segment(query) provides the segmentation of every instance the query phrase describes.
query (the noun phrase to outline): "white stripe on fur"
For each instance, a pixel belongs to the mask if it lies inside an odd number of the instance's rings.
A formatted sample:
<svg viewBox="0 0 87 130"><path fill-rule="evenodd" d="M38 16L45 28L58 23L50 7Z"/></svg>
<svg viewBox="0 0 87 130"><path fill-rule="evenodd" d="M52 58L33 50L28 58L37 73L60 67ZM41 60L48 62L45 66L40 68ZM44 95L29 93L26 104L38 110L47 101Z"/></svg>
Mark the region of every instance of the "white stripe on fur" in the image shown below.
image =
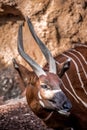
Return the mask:
<svg viewBox="0 0 87 130"><path fill-rule="evenodd" d="M87 65L87 62L84 57L81 53L81 52L78 51L74 49L71 50L79 54L82 58L86 65Z"/></svg>
<svg viewBox="0 0 87 130"><path fill-rule="evenodd" d="M69 53L75 57L79 62L82 68L86 78L87 78L87 74L85 70L81 61L80 60L74 53L70 52Z"/></svg>
<svg viewBox="0 0 87 130"><path fill-rule="evenodd" d="M73 87L69 78L67 74L65 74L68 80L70 86L75 95L78 99L81 103L82 101L82 104L86 107L87 107L87 103L84 102L76 93ZM83 85L83 84L80 76L78 72L79 72L78 67L76 63L73 58L63 53L62 55L68 58L71 58L76 68L77 72L77 74L81 83L82 86L81 86L84 90ZM86 90L83 91L87 94Z"/></svg>
<svg viewBox="0 0 87 130"><path fill-rule="evenodd" d="M87 91L85 90L83 82L80 75L78 66L74 59L71 57L63 53L62 55L63 55L68 58L71 58L76 68L77 73L79 80L81 84L81 89L82 87L84 91L87 96ZM68 53L69 53L69 52L68 51Z"/></svg>

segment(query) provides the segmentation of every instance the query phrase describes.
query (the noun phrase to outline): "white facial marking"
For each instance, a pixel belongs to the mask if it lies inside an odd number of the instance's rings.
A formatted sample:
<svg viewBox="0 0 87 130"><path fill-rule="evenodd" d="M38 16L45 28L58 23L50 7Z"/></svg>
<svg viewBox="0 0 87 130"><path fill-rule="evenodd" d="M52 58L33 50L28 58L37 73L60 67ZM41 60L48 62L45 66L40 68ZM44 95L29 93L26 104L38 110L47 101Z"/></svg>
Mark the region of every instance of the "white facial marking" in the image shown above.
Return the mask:
<svg viewBox="0 0 87 130"><path fill-rule="evenodd" d="M40 105L43 107L45 107L44 103L40 100L39 101Z"/></svg>
<svg viewBox="0 0 87 130"><path fill-rule="evenodd" d="M38 95L39 99L43 99L42 98L39 90Z"/></svg>
<svg viewBox="0 0 87 130"><path fill-rule="evenodd" d="M38 94L39 100L40 98L39 102L42 107L45 107L44 102L43 104L42 98L39 90Z"/></svg>
<svg viewBox="0 0 87 130"><path fill-rule="evenodd" d="M43 93L44 98L49 99L53 98L55 94L62 91L61 89L57 90L45 90Z"/></svg>

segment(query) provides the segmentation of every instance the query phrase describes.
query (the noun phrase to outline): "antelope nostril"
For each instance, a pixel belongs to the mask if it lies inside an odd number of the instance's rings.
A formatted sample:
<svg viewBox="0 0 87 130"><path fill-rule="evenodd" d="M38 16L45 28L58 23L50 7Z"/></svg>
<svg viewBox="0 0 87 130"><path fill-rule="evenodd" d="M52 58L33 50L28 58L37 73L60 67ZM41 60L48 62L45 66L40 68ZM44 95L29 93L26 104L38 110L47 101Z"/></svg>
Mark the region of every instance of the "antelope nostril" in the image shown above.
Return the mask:
<svg viewBox="0 0 87 130"><path fill-rule="evenodd" d="M64 102L63 107L64 109L69 110L73 107L72 106L70 102Z"/></svg>

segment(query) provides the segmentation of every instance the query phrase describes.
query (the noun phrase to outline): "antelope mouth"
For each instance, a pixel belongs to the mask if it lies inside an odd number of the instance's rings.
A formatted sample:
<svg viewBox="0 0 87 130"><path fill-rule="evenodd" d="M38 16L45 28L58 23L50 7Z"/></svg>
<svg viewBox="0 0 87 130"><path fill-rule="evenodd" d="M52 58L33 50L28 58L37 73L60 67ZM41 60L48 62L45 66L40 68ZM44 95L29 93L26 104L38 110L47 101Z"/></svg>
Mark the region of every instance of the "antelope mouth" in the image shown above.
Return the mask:
<svg viewBox="0 0 87 130"><path fill-rule="evenodd" d="M64 110L59 110L58 113L62 115L69 116L70 115L70 111L67 109L62 109Z"/></svg>

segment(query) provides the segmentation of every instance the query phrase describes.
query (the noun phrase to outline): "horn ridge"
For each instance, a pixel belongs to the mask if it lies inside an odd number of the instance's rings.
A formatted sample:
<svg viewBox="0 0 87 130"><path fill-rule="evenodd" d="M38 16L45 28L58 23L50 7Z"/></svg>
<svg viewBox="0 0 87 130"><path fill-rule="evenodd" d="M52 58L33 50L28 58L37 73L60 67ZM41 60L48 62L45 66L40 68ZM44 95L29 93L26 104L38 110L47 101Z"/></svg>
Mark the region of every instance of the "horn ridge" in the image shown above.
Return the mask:
<svg viewBox="0 0 87 130"><path fill-rule="evenodd" d="M42 68L29 56L24 52L23 42L22 35L22 25L23 27L22 23L19 27L18 34L18 43L17 41L18 45L18 51L19 53L23 58L32 68L35 72L38 77L41 75L46 75L46 74Z"/></svg>
<svg viewBox="0 0 87 130"><path fill-rule="evenodd" d="M49 63L49 71L56 74L56 64L54 58L53 59L52 55L48 49L44 44L39 38L36 34L34 30L33 26L29 18L27 17L26 16L26 20L30 31L35 40L40 48L46 59Z"/></svg>

